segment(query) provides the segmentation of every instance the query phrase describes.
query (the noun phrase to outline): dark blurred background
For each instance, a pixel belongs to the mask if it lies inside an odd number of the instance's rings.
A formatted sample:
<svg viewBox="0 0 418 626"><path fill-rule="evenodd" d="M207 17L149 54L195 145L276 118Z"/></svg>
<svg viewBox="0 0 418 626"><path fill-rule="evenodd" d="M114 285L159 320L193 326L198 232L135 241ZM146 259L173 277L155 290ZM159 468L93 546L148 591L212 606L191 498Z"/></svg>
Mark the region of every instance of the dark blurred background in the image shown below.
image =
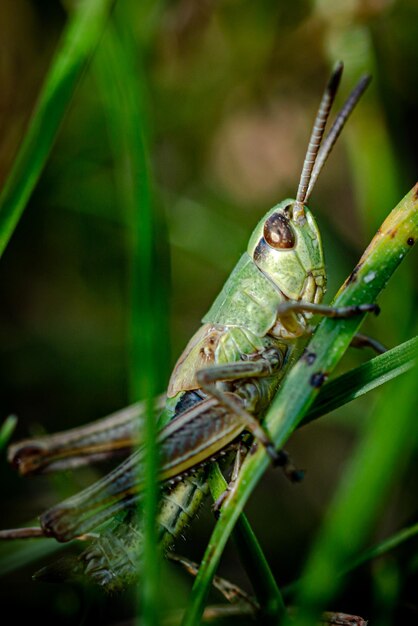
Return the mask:
<svg viewBox="0 0 418 626"><path fill-rule="evenodd" d="M127 2L138 51L138 76L143 88L158 209L166 218L168 241L164 241L166 274L170 281L169 333L161 332L166 376L245 247L252 229L264 212L281 199L294 196L316 106L333 63L341 57L346 66L340 102L364 71L373 74L373 83L344 132L309 201L322 230L329 280L329 300L352 268L384 217L415 183L418 161L418 5L415 0L319 1L177 0L170 2ZM33 433L58 431L96 419L129 403L129 226L115 182L115 166L103 103L92 65L77 90L46 168L0 264L1 421L12 412L19 417L15 438ZM288 446L298 465L308 469L304 483L296 487L287 483L278 472L270 471L249 504L248 513L281 585L292 581L300 571L309 545L354 445L358 428L377 399L377 392L298 432ZM0 185L6 180L66 20L65 6L53 0L2 0L0 7ZM132 593L108 600L70 585L48 587L31 581L29 576L45 559L9 573L1 582L1 599L21 621L35 614L39 623L121 624L135 613ZM373 624L401 623L398 619L418 620L416 593L417 574L403 581L403 552L357 571L334 609L374 617ZM93 469L54 478L18 479L2 457L1 461L1 527L22 524L99 474ZM380 301L383 315L367 322L367 331L391 347L413 335L416 306L416 253L400 268ZM417 518L416 488L413 467L402 485L397 485L373 539L378 540ZM213 522L210 512L204 512L177 550L199 561ZM182 604L191 581L171 564L165 573L178 598L164 591L169 605ZM222 574L249 588L232 546L223 558ZM351 368L371 355L350 351L340 369Z"/></svg>

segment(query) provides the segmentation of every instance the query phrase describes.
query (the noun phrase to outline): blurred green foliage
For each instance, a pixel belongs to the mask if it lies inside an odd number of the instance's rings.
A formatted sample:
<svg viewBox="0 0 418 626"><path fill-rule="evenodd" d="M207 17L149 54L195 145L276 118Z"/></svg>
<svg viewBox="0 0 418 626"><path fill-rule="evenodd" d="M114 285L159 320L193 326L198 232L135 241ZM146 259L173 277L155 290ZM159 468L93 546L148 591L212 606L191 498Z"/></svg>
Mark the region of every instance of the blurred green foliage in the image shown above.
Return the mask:
<svg viewBox="0 0 418 626"><path fill-rule="evenodd" d="M243 250L255 222L276 201L295 194L312 119L331 64L340 57L347 65L341 100L364 70L373 73L373 84L345 130L315 189L310 204L320 222L329 276L329 300L352 268L385 215L416 181L417 161L418 6L414 0L376 0L341 2L219 0L158 2L125 0L124 13L135 33L137 72L154 181L156 210L161 218L157 232L162 287L169 302L170 333L161 327L161 377L165 381L173 364ZM131 391L131 220L119 191L120 162L115 163L113 144L116 129L111 127L94 58L73 98L49 160L0 264L1 422L11 413L18 415L17 437L43 429L50 432L90 421L129 403ZM300 574L307 549L350 454L357 430L376 401L373 395L360 400L296 434L289 447L299 464L309 469L305 483L295 489L273 471L264 481L246 509L281 586ZM0 7L0 183L6 180L67 18L68 3L30 0L3 0ZM31 566L10 574L2 589L2 602L22 618L36 612L48 622L117 624L133 616L132 594L108 600L66 584L51 590L30 580ZM416 541L397 551L390 567L364 566L352 580L333 608L372 617L380 624L388 613L396 623L416 617ZM26 482L18 478L1 457L2 527L22 524L62 496L91 481L98 474L92 469L74 475ZM411 336L416 328L416 254L402 265L379 302L383 310L379 320L368 320L366 330L391 347ZM375 534L376 540L416 520L415 464L394 489ZM205 512L178 550L199 560L213 520ZM170 564L164 574L172 592L163 591L168 606L181 606L190 582ZM222 574L247 587L232 551L226 551ZM344 361L344 370L368 357L351 351Z"/></svg>

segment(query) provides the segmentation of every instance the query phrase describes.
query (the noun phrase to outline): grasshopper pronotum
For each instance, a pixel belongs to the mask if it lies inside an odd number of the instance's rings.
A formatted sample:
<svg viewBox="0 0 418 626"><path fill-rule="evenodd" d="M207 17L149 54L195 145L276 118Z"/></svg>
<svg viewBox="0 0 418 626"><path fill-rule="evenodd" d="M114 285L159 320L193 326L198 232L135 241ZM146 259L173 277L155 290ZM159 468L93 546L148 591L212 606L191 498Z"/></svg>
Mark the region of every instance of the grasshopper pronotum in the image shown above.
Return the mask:
<svg viewBox="0 0 418 626"><path fill-rule="evenodd" d="M264 445L275 463L281 466L293 481L302 477L291 464L285 452L275 450L260 421L283 377L299 354L304 341L310 332L309 317L313 314L336 317L345 317L367 311L378 311L375 304L337 309L320 304L327 284L320 233L313 216L307 205L316 180L349 115L369 82L369 77L363 77L352 91L322 143L325 127L340 81L343 67L340 62L333 72L324 92L310 138L296 198L284 200L271 209L257 225L242 256L200 326L174 367L166 395L155 402L161 428L159 439L161 459L160 478L163 484L158 522L161 532L161 543L168 546L194 514L206 492L207 461L224 454L253 436ZM93 485L42 514L40 528L4 531L0 535L4 538L31 536L49 536L63 542L86 535L92 541L73 567L88 574L104 587L111 589L119 588L135 576L135 565L142 536L135 520L135 509L141 488L140 473L141 453L140 449L108 475ZM140 404L88 426L46 437L24 441L10 446L9 459L25 474L73 467L126 451L137 443L137 420L143 410ZM88 534L104 523L109 523L94 536Z"/></svg>

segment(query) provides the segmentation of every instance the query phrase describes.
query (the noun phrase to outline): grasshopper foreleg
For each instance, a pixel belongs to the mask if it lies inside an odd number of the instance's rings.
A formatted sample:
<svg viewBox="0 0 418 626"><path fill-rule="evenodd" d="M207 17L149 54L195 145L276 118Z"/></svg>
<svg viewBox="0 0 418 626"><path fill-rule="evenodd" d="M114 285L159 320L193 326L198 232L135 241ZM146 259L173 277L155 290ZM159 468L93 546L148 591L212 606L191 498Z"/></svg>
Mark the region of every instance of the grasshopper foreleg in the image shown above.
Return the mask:
<svg viewBox="0 0 418 626"><path fill-rule="evenodd" d="M363 334L357 333L353 338L350 344L351 347L360 348L369 348L373 350L378 354L382 354L388 350L382 343L377 340L373 338Z"/></svg>
<svg viewBox="0 0 418 626"><path fill-rule="evenodd" d="M342 307L335 307L300 301L287 301L280 304L277 310L279 320L281 316L285 317L293 313L310 313L326 317L338 319L350 318L363 313L371 312L377 315L381 312L378 304L365 304ZM367 347L373 349L377 354L381 354L386 351L386 347L377 340L363 334L357 333L352 340L350 344L352 347L359 348ZM305 329L305 334L309 334L313 330Z"/></svg>
<svg viewBox="0 0 418 626"><path fill-rule="evenodd" d="M277 308L277 314L279 319L282 316L286 316L290 313L310 313L326 317L339 319L352 317L363 313L372 312L377 316L380 312L380 307L376 304L364 304L341 307L335 307L307 302L299 301L287 301L281 303Z"/></svg>
<svg viewBox="0 0 418 626"><path fill-rule="evenodd" d="M225 364L201 370L197 374L196 378L200 387L209 394L217 399L220 404L228 409L239 418L249 432L264 446L274 465L282 467L284 472L292 481L297 482L301 480L302 474L291 465L287 453L283 451L277 451L269 435L262 426L256 417L243 407L241 402L231 394L227 394L216 384L221 382L236 381L273 375L276 370L282 366L282 359L280 353L273 349L266 352L264 357L260 355L258 360ZM255 403L254 397L251 404Z"/></svg>

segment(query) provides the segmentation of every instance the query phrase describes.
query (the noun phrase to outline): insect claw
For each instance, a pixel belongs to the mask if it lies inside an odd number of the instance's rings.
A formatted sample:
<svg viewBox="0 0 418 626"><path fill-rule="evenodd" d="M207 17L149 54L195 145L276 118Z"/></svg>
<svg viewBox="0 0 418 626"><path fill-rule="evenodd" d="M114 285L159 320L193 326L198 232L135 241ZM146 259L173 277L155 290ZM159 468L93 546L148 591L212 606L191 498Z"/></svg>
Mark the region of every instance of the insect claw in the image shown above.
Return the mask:
<svg viewBox="0 0 418 626"><path fill-rule="evenodd" d="M271 452L268 448L267 450L272 459L273 465L276 467L283 467L288 463L289 459L288 454L283 450L276 451L275 449L273 450L274 454L274 458L271 454Z"/></svg>
<svg viewBox="0 0 418 626"><path fill-rule="evenodd" d="M300 482L304 479L305 471L297 469L293 464L289 455L285 450L275 451L276 460L274 464L275 467L281 467L285 475L291 482L296 483Z"/></svg>
<svg viewBox="0 0 418 626"><path fill-rule="evenodd" d="M291 481L291 482L298 483L303 481L305 476L305 470L301 470L295 469L290 472L289 477Z"/></svg>
<svg viewBox="0 0 418 626"><path fill-rule="evenodd" d="M212 510L216 521L218 521L220 519L221 509L222 504L219 504L219 507L217 504L218 501L216 501L213 505Z"/></svg>
<svg viewBox="0 0 418 626"><path fill-rule="evenodd" d="M281 450L277 451L275 448L274 444L270 442L269 442L265 444L265 448L268 455L274 467L282 467L284 466L286 461L283 460L283 451Z"/></svg>
<svg viewBox="0 0 418 626"><path fill-rule="evenodd" d="M377 316L379 315L381 311L380 306L375 303L371 304L362 304L357 306L356 309L359 313L365 313L369 312L374 314Z"/></svg>

